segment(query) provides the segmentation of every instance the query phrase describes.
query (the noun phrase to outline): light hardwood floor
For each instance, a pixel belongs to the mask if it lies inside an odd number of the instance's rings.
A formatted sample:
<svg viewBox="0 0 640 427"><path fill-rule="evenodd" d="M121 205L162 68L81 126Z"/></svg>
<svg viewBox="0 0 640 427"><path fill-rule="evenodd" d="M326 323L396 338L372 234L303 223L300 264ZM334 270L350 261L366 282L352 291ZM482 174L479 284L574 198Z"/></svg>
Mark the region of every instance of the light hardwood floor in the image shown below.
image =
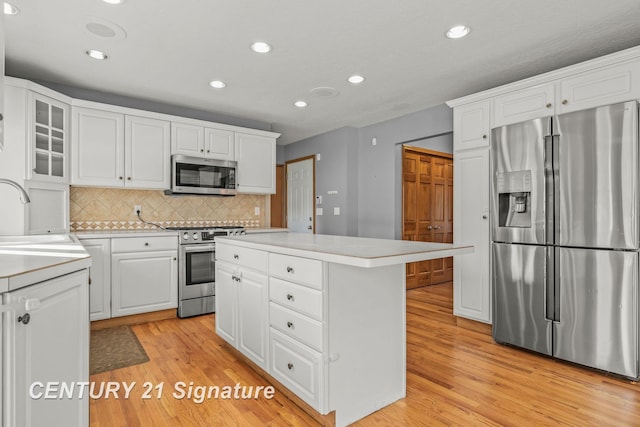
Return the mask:
<svg viewBox="0 0 640 427"><path fill-rule="evenodd" d="M640 386L628 381L576 366L494 343L489 335L456 326L452 310L451 284L446 284L412 290L407 292L407 397L359 421L356 426L506 425L511 426L635 426L640 425ZM138 382L129 399L103 399L91 400L90 405L91 426L215 426L240 425L303 426L314 425L313 420L277 391L274 399L240 400L208 400L201 404L185 399L178 400L170 396L177 381L193 382L197 385L266 385L265 381L244 363L235 359L214 332L214 315L207 315L189 319L173 319L138 325L133 328L151 359L148 363L92 376L91 381L109 381ZM154 385L164 383L163 398L141 399L145 380Z"/></svg>

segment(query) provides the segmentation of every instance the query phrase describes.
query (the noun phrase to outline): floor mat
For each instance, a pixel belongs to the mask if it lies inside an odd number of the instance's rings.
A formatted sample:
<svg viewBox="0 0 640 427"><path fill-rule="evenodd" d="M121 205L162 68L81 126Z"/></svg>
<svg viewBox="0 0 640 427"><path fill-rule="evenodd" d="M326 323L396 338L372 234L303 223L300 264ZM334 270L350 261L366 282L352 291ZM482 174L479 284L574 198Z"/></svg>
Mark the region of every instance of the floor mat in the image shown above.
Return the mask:
<svg viewBox="0 0 640 427"><path fill-rule="evenodd" d="M90 342L90 375L148 362L149 359L144 349L131 328L127 325L91 331Z"/></svg>

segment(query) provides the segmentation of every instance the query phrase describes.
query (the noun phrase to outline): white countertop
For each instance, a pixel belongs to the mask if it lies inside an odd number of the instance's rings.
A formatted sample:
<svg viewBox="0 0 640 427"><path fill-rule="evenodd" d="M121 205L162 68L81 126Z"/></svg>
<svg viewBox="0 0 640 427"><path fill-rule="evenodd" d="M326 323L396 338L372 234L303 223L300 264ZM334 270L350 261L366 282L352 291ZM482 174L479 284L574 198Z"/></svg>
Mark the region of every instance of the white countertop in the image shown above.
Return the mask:
<svg viewBox="0 0 640 427"><path fill-rule="evenodd" d="M83 231L78 231L73 233L81 240L87 239L106 238L131 237L144 237L152 235L155 236L177 236L177 230L166 230L158 228L156 229L132 230L105 230Z"/></svg>
<svg viewBox="0 0 640 427"><path fill-rule="evenodd" d="M229 243L239 246L279 253L360 267L377 267L439 258L470 253L474 251L473 246L469 245L417 242L400 240L380 239L299 233L290 233L281 233L250 234L241 236L216 237L216 243Z"/></svg>
<svg viewBox="0 0 640 427"><path fill-rule="evenodd" d="M31 236L0 236L0 293L15 290L36 283L86 268L91 265L91 258L77 238L71 235L35 235Z"/></svg>

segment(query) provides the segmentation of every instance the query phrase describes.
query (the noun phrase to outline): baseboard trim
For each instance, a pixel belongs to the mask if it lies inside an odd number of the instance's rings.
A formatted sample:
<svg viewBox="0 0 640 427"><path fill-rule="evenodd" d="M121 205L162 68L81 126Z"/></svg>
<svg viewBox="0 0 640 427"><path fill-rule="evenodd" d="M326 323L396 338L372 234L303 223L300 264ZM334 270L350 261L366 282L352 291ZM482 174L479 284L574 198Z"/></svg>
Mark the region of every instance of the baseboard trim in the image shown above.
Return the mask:
<svg viewBox="0 0 640 427"><path fill-rule="evenodd" d="M481 333L488 335L492 335L492 325L485 323L477 321L456 316L456 326L469 330Z"/></svg>
<svg viewBox="0 0 640 427"><path fill-rule="evenodd" d="M117 317L101 320L91 322L91 330L96 330L119 326L126 325L132 325L176 318L177 316L177 309L167 309L153 312Z"/></svg>

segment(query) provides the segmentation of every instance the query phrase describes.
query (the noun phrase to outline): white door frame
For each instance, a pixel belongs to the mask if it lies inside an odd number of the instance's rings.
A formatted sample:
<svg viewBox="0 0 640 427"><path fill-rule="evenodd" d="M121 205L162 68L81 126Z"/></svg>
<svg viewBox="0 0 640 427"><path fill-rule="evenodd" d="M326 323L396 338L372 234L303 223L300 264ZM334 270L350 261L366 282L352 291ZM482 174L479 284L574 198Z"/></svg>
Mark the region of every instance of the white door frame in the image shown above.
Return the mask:
<svg viewBox="0 0 640 427"><path fill-rule="evenodd" d="M312 160L312 185L311 192L308 193L312 195L310 200L312 215L311 214L312 222L312 233L315 234L316 232L316 223L315 200L316 191L315 186L315 155L308 156L291 160L285 162L285 194L286 216L286 220L287 228L289 225L289 211L288 188L289 165L292 164L304 161Z"/></svg>

